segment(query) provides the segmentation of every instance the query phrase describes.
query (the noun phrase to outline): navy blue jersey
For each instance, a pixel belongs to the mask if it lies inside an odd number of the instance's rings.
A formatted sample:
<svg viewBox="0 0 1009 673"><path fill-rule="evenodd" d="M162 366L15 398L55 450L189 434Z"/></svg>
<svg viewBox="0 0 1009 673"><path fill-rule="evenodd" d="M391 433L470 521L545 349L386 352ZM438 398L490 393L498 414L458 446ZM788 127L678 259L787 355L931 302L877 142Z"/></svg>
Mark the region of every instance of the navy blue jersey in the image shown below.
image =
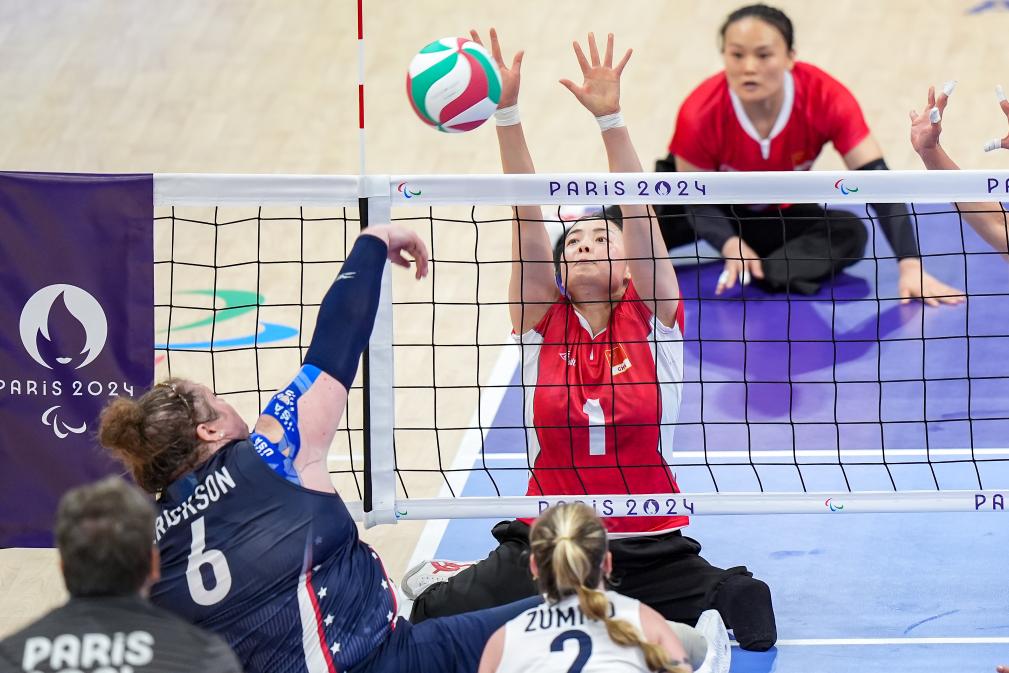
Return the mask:
<svg viewBox="0 0 1009 673"><path fill-rule="evenodd" d="M173 483L158 500L162 511L156 522L156 539L161 555L161 579L151 590L151 601L225 637L249 673L319 673L347 670L384 642L395 627L395 592L376 553L359 538L355 524L340 496L306 489L280 476L259 456L252 442L244 439L225 446L197 469Z"/></svg>

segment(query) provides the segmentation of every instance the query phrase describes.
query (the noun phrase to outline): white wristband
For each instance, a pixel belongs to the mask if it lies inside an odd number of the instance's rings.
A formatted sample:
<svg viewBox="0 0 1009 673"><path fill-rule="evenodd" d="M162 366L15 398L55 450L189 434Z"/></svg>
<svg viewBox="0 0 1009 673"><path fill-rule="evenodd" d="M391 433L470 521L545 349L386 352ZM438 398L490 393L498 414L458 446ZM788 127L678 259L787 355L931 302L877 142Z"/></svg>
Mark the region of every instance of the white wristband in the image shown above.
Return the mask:
<svg viewBox="0 0 1009 673"><path fill-rule="evenodd" d="M615 128L625 126L624 120L620 111L612 114L600 116L595 118L602 132Z"/></svg>
<svg viewBox="0 0 1009 673"><path fill-rule="evenodd" d="M501 108L495 111L494 115L497 126L510 126L519 124L521 122L520 118L518 105L516 104L505 108Z"/></svg>

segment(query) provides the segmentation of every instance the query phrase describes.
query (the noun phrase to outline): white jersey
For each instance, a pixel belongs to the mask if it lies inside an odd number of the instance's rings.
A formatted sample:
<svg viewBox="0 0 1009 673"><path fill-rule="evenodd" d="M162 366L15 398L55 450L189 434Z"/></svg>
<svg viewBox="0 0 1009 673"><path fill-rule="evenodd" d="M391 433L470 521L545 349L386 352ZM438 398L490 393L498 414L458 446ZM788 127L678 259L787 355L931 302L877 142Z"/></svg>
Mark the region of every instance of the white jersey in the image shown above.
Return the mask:
<svg viewBox="0 0 1009 673"><path fill-rule="evenodd" d="M547 602L528 610L506 623L502 657L496 673L645 673L649 671L642 650L638 647L621 646L611 640L603 623L586 617L580 609L577 596L572 596L553 604ZM628 622L641 632L640 601L607 590L611 616Z"/></svg>

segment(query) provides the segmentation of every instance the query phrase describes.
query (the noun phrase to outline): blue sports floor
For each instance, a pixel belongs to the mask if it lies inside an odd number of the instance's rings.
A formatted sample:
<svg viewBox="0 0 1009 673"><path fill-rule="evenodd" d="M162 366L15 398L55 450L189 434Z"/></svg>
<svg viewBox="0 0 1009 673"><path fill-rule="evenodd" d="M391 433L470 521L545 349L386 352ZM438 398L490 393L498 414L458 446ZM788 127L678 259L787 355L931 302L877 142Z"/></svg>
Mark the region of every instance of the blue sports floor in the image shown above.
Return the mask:
<svg viewBox="0 0 1009 673"><path fill-rule="evenodd" d="M722 266L716 261L677 267L686 306L685 390L675 442L676 472L684 492L729 491L875 490L1009 488L1009 286L1009 267L968 229L962 236L956 214L929 214L917 218L926 270L971 294L968 304L952 307L900 306L896 300L896 263L892 260L863 260L814 297L787 299L747 288L745 303L738 289L716 300L713 289ZM750 653L734 648L732 670L792 673L859 671L993 671L996 663L1009 661L1009 517L1002 513L849 515L839 512L819 515L695 517L686 533L702 542L706 559L722 567L744 564L772 588L780 641L769 653ZM463 493L468 496L494 494L491 476L502 493L522 494L525 484L520 391L510 387L487 436L484 457L491 470L471 472ZM452 520L441 542L436 557L463 560L483 558L494 545L488 520ZM873 238L878 256L892 254L877 232Z"/></svg>

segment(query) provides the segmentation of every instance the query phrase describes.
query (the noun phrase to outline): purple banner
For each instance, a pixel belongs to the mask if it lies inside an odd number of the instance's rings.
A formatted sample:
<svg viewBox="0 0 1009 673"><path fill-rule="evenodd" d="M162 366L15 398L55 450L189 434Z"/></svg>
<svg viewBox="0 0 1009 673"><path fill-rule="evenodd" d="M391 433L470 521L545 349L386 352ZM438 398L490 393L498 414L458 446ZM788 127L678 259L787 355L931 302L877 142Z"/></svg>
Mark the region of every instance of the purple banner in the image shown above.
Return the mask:
<svg viewBox="0 0 1009 673"><path fill-rule="evenodd" d="M0 547L52 546L52 525L57 501L68 488L123 469L103 452L96 440L98 412L114 396L138 395L152 382L154 319L153 252L153 179L151 175L86 175L0 172L0 325Z"/></svg>

